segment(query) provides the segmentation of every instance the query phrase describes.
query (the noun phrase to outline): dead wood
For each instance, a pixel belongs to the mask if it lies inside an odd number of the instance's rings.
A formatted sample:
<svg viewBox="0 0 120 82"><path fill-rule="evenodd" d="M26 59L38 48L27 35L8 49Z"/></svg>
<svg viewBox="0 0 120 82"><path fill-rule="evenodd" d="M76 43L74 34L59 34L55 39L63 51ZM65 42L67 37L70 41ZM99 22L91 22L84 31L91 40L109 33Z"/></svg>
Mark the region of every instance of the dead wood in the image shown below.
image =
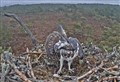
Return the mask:
<svg viewBox="0 0 120 82"><path fill-rule="evenodd" d="M89 75L93 73L93 72L97 72L100 68L101 70L101 66L102 68L104 64L103 65L103 60L99 66L92 69L83 75L79 77L76 78L79 80L80 80Z"/></svg>
<svg viewBox="0 0 120 82"><path fill-rule="evenodd" d="M30 68L30 73L32 77L32 78L36 79L36 78L33 71L32 66L30 61L30 57L29 56L28 63L28 64Z"/></svg>
<svg viewBox="0 0 120 82"><path fill-rule="evenodd" d="M4 16L10 17L14 19L23 27L24 31L28 34L31 39L34 46L37 47L39 46L39 42L35 37L33 34L29 29L19 17L18 19L18 16L14 14L9 13L5 13Z"/></svg>
<svg viewBox="0 0 120 82"><path fill-rule="evenodd" d="M102 78L99 80L95 82L100 82L112 80L116 79L120 80L120 76L110 76Z"/></svg>
<svg viewBox="0 0 120 82"><path fill-rule="evenodd" d="M14 69L14 70L20 77L24 82L33 82L31 81L22 73L18 70L14 63L12 63L9 61L6 62Z"/></svg>

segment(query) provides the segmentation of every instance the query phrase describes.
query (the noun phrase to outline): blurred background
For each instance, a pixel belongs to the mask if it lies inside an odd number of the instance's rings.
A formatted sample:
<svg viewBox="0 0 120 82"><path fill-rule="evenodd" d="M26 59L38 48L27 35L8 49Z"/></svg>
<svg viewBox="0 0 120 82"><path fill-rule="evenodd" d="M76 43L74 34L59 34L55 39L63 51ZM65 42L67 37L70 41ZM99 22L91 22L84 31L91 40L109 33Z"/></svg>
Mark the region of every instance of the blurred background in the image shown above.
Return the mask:
<svg viewBox="0 0 120 82"><path fill-rule="evenodd" d="M111 51L113 46L118 45L120 44L120 4L119 0L64 0L23 0L1 0L0 10L1 14L0 19L0 46L5 48L7 47L11 47L14 53L18 54L21 52L25 51L27 47L32 48L32 46L31 39L26 34L21 27L14 19L5 17L4 18L3 13L7 12L8 13L13 13L15 14L24 21L24 22L29 28L35 36L40 42L42 44L44 44L45 40L49 33L50 33L54 30L55 30L58 25L61 24L63 25L68 35L74 37L78 38L80 42L87 43L85 44L92 42L96 44L100 47L103 48L103 47L110 51Z"/></svg>

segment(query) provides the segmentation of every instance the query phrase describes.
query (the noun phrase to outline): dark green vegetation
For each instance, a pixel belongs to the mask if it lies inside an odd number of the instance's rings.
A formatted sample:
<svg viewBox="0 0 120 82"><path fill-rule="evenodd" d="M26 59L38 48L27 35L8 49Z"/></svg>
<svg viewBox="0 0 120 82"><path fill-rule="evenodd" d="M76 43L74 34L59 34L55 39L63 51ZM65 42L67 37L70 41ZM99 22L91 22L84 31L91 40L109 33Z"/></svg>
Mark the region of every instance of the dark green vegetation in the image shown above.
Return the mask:
<svg viewBox="0 0 120 82"><path fill-rule="evenodd" d="M59 12L68 13L72 13L72 15L77 17L78 18L77 14L78 15L83 14L83 15L90 16L101 16L117 20L120 22L120 6L114 5L90 5L88 4L84 5L80 4L76 5L71 5L65 4L67 5L58 4L54 5L56 4L52 5L54 4L42 4L38 5L26 5L22 6L20 5L16 5L8 7L5 7L3 8L4 12L13 12L17 14L24 14L33 13L31 14L37 13L41 13L45 12L43 13L52 12Z"/></svg>
<svg viewBox="0 0 120 82"><path fill-rule="evenodd" d="M6 7L1 8L3 13L5 12L9 12L17 14L18 16L23 18L23 19L29 27L33 30L34 30L33 27L39 29L39 32L35 31L34 31L38 39L39 38L40 42L45 41L46 37L50 31L54 28L59 24L63 24L66 28L68 34L71 36L77 37L80 41L87 43L92 41L102 47L104 47L108 49L109 50L111 50L112 47L116 45L120 45L120 6L114 5L90 5L86 4L86 5L81 4L73 5L63 4L65 5L59 4L39 4L41 5L35 4L37 5L17 5ZM11 39L13 33L9 27L19 27L19 25L13 20L8 20L8 18L3 17L3 24L0 28L0 45L5 45L5 43L9 43L10 39L12 40L14 39ZM40 31L44 31L42 30L51 29L46 31L43 37L41 37ZM44 41L43 39L44 37Z"/></svg>

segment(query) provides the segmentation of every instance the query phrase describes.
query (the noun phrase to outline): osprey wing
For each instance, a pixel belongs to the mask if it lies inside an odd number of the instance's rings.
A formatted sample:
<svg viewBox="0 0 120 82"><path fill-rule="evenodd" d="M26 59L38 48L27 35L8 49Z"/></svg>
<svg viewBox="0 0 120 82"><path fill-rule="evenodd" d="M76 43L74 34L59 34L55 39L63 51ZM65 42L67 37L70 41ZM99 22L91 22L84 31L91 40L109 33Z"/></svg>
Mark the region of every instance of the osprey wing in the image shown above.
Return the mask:
<svg viewBox="0 0 120 82"><path fill-rule="evenodd" d="M45 45L45 49L47 53L47 55L51 55L55 54L54 50L54 46L59 40L63 41L67 41L66 40L59 32L55 31L53 33L49 34L46 40Z"/></svg>
<svg viewBox="0 0 120 82"><path fill-rule="evenodd" d="M80 58L83 58L84 54L80 43L78 39L76 38L69 37L68 42L69 40L70 45L71 44L75 51L77 51L77 46L78 48L77 43L79 44L79 50L78 55L79 53Z"/></svg>

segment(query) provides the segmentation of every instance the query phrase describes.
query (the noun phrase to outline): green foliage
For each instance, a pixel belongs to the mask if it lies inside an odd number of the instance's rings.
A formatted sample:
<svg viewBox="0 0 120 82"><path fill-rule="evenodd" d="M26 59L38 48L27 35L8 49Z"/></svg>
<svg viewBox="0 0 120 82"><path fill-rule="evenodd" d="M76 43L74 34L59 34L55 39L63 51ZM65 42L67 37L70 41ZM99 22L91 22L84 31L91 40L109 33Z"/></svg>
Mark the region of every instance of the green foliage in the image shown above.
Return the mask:
<svg viewBox="0 0 120 82"><path fill-rule="evenodd" d="M24 14L39 13L56 12L54 13L59 12L63 12L67 13L64 15L71 17L76 18L74 19L80 18L81 15L88 16L101 16L116 20L120 22L120 6L116 5L112 6L114 5L100 5L96 4L98 5L93 4L95 5L91 4L75 4L77 5L73 4L69 5L70 4L53 4L55 5L51 4L37 4L33 5L15 5L8 7L3 7L3 12L13 12L19 14Z"/></svg>
<svg viewBox="0 0 120 82"><path fill-rule="evenodd" d="M106 49L111 50L113 49L109 47L112 47L116 45L120 45L120 22L119 24L111 26L110 28L106 28L103 33L102 42L101 40L100 45L106 47Z"/></svg>
<svg viewBox="0 0 120 82"><path fill-rule="evenodd" d="M78 33L82 33L84 35L89 36L93 36L93 33L94 29L89 25L87 25L83 26L82 23L76 23L78 24L74 24L75 32Z"/></svg>
<svg viewBox="0 0 120 82"><path fill-rule="evenodd" d="M74 24L74 28L78 29L82 29L81 23L76 23L78 24Z"/></svg>
<svg viewBox="0 0 120 82"><path fill-rule="evenodd" d="M89 36L93 36L94 31L93 33L94 29L89 25L86 25L84 28L85 31L84 32Z"/></svg>
<svg viewBox="0 0 120 82"><path fill-rule="evenodd" d="M82 31L83 27L82 27L81 23L76 23L75 25L74 23L75 32L78 33L82 33Z"/></svg>
<svg viewBox="0 0 120 82"><path fill-rule="evenodd" d="M2 25L0 28L0 44L1 46L5 46L9 44L10 43L8 43L11 38L12 33L11 35L11 29L7 27Z"/></svg>
<svg viewBox="0 0 120 82"><path fill-rule="evenodd" d="M3 51L3 49L1 45L0 48L0 55Z"/></svg>
<svg viewBox="0 0 120 82"><path fill-rule="evenodd" d="M36 4L34 5L15 5L7 7L0 8L0 12L2 8L2 12L11 12L21 16L22 13L23 17L25 15L29 15L35 17L32 15L40 15L40 16L42 20L46 20L46 18L44 14L48 14L52 12L52 13L63 14L64 16L64 18L61 18L57 20L57 23L65 24L66 22L63 21L67 20L71 19L74 23L73 27L75 28L75 32L78 33L82 34L89 37L87 39L85 42L88 43L92 41L93 43L94 39L90 36L93 36L94 30L91 26L86 24L88 22L89 24L89 20L86 18L94 18L94 20L102 22L102 20L107 21L108 21L107 24L108 22L111 26L108 27L110 28L105 28L103 32L102 38L99 45L104 47L109 50L113 50L112 49L111 47L116 45L119 44L120 44L120 24L117 23L120 23L120 6L116 5L104 5L82 4L48 4ZM11 32L9 28L8 29L5 25L1 27L0 28L0 45L4 45L4 43L7 43L11 37ZM27 27L32 27L32 23L29 22L27 25L29 26Z"/></svg>
<svg viewBox="0 0 120 82"><path fill-rule="evenodd" d="M12 52L12 48L11 47L7 47L6 49L1 46L0 47L0 54L4 52L5 51L7 51Z"/></svg>
<svg viewBox="0 0 120 82"><path fill-rule="evenodd" d="M89 43L94 42L93 38L90 37L89 36L85 42L85 44L91 44Z"/></svg>

